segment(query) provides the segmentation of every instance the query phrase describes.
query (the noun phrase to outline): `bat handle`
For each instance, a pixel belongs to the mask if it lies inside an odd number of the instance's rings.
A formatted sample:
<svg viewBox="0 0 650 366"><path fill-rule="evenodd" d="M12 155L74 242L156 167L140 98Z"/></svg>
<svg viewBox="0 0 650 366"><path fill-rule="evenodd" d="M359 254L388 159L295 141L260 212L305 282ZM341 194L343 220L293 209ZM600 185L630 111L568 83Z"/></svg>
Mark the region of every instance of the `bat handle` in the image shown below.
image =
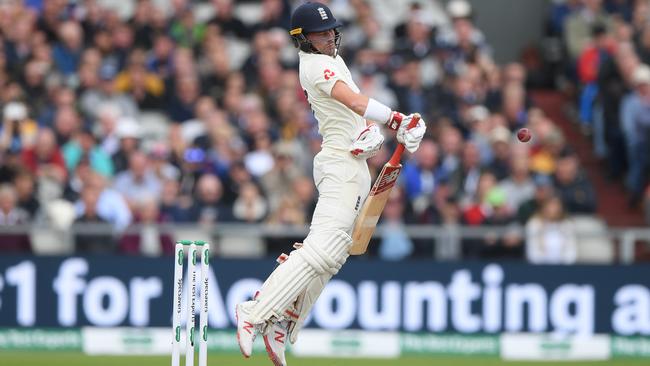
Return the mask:
<svg viewBox="0 0 650 366"><path fill-rule="evenodd" d="M389 165L396 166L401 163L400 162L401 160L401 156L405 148L403 144L400 143L395 150L389 161ZM407 125L407 129L410 129L416 126L421 117L419 113L415 113L408 126Z"/></svg>

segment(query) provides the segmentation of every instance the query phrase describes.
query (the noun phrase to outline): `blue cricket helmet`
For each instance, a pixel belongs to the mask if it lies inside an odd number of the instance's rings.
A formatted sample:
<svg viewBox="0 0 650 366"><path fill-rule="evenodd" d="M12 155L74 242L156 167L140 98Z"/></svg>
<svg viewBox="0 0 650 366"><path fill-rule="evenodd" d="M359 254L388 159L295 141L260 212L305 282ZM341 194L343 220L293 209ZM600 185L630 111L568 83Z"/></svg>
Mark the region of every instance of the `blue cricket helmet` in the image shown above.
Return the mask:
<svg viewBox="0 0 650 366"><path fill-rule="evenodd" d="M290 33L295 47L300 49L305 52L312 53L320 53L311 43L306 37L306 34L316 32L326 31L332 29L335 31L336 57L340 43L340 33L337 29L343 25L333 15L330 9L324 4L317 2L308 2L301 5L295 9L291 17L291 28Z"/></svg>

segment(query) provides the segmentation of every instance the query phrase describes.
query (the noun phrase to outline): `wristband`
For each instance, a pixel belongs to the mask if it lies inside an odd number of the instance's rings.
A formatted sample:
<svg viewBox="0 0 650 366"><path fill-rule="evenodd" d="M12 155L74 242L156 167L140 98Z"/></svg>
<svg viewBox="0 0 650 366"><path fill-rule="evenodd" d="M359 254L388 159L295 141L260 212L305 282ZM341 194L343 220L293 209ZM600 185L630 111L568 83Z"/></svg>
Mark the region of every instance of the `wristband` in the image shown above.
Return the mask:
<svg viewBox="0 0 650 366"><path fill-rule="evenodd" d="M385 124L392 118L392 110L388 107L372 98L369 98L367 106L365 111L363 117L367 119Z"/></svg>

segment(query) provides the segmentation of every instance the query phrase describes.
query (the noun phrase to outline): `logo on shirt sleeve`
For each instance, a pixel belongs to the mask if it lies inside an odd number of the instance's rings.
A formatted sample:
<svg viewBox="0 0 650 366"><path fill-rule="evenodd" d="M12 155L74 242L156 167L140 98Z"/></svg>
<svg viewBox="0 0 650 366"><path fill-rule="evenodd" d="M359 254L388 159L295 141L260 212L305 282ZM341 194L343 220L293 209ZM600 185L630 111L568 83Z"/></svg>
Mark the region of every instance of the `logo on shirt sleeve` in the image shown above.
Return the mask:
<svg viewBox="0 0 650 366"><path fill-rule="evenodd" d="M324 72L324 76L325 80L329 80L330 78L335 76L335 73L329 69L325 69Z"/></svg>

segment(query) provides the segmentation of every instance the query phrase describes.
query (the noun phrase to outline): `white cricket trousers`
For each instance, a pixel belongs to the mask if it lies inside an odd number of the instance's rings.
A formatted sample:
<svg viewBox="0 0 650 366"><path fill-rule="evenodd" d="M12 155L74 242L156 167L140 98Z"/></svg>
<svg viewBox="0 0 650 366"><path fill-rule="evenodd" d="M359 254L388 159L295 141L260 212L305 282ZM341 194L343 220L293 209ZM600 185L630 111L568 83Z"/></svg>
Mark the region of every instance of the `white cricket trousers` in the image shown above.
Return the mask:
<svg viewBox="0 0 650 366"><path fill-rule="evenodd" d="M313 177L318 193L318 199L310 227L310 232L329 231L339 229L351 235L351 233L355 220L369 192L371 184L371 178L367 164L364 159L357 159L348 150L337 150L325 148L314 157Z"/></svg>

